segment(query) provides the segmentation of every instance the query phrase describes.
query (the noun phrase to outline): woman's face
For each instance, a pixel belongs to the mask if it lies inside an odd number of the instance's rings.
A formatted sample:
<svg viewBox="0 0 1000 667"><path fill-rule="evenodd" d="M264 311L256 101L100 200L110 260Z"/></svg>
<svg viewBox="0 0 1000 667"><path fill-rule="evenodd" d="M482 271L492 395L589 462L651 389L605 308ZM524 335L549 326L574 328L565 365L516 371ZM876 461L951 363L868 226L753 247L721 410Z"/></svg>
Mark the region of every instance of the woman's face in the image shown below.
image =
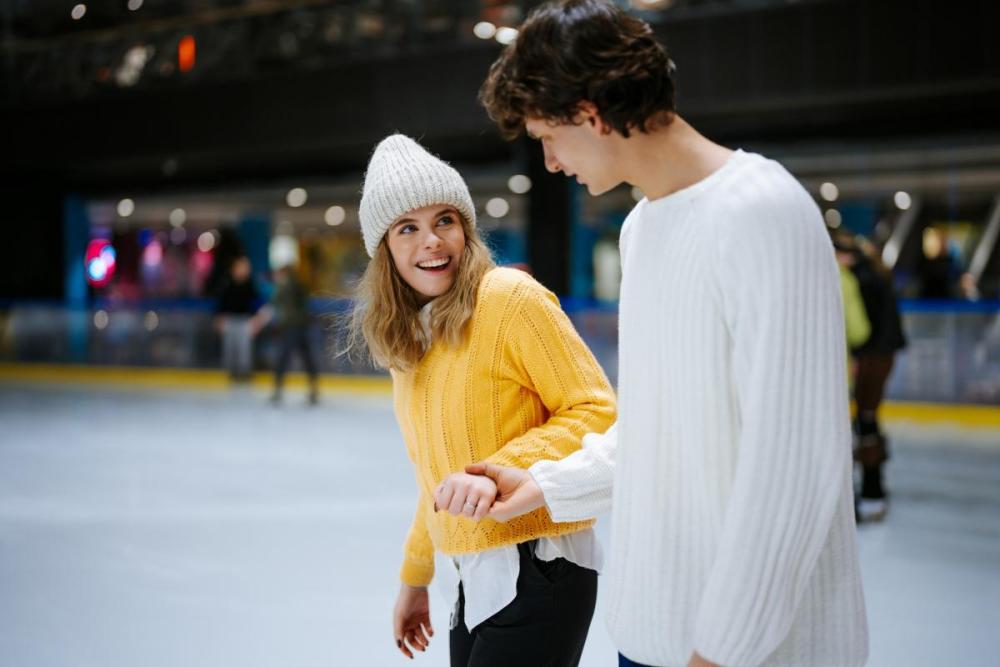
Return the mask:
<svg viewBox="0 0 1000 667"><path fill-rule="evenodd" d="M453 285L465 247L465 235L460 215L454 208L446 205L432 205L408 212L395 220L386 235L386 242L395 266L400 276L417 294L421 305L447 292Z"/></svg>

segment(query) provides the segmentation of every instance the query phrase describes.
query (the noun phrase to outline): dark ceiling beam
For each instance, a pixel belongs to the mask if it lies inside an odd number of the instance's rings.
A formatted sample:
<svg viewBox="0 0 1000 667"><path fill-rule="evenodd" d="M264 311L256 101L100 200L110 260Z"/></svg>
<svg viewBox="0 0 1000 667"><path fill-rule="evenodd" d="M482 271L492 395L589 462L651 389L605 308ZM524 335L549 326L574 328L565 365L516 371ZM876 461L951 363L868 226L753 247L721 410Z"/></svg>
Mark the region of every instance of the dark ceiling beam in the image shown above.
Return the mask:
<svg viewBox="0 0 1000 667"><path fill-rule="evenodd" d="M257 177L354 172L362 168L371 144L390 130L413 133L450 158L477 161L504 159L509 153L476 101L477 91L499 49L495 43L438 44L433 51L417 48L313 70L279 68L248 73L245 78L139 90L108 90L82 100L59 100L0 108L0 133L5 155L0 174L14 182L53 178L76 188L139 183L152 187ZM1000 128L1000 49L988 26L1000 25L1000 6L985 0L842 0L838 2L804 2L765 11L682 20L657 26L678 65L678 103L681 113L711 137L729 144L944 136L957 131L995 134Z"/></svg>

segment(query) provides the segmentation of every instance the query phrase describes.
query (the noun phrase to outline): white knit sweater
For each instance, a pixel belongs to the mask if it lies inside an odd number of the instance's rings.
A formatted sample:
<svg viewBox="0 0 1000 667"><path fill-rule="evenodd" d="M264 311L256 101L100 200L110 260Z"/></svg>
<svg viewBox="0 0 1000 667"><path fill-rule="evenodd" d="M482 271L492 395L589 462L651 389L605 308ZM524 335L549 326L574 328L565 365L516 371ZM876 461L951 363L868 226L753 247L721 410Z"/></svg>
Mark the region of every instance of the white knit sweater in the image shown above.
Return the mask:
<svg viewBox="0 0 1000 667"><path fill-rule="evenodd" d="M613 508L609 568L608 624L617 648L632 660L650 665L684 667L694 651L723 666L847 667L866 663L868 636L855 539L850 466L850 440L843 318L836 263L820 214L808 194L778 163L737 151L722 169L692 186L659 200L640 202L627 218L621 236L623 272L620 306L619 419L606 434L586 436L583 449L562 461L536 463L531 470L556 521L579 520Z"/></svg>

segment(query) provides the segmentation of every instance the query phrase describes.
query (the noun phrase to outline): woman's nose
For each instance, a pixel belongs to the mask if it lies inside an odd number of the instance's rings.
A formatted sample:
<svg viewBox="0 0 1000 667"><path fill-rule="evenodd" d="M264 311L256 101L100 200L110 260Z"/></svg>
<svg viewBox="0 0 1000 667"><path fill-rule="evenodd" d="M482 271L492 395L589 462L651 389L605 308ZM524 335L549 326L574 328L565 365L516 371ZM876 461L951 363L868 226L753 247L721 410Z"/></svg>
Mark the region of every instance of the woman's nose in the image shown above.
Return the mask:
<svg viewBox="0 0 1000 667"><path fill-rule="evenodd" d="M437 247L442 241L435 231L429 231L424 237L424 247L430 248Z"/></svg>

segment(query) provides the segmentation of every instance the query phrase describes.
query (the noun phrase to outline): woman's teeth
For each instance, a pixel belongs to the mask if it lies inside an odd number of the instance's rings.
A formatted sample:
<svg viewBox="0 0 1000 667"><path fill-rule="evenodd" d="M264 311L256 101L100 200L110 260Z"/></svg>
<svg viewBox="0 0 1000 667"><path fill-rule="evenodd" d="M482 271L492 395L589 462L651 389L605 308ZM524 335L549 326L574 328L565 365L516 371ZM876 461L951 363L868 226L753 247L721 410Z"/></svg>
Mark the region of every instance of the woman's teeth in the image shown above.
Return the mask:
<svg viewBox="0 0 1000 667"><path fill-rule="evenodd" d="M430 269L442 267L446 265L450 262L450 258L441 258L439 259L431 260L423 262L417 264L418 267L424 269Z"/></svg>

